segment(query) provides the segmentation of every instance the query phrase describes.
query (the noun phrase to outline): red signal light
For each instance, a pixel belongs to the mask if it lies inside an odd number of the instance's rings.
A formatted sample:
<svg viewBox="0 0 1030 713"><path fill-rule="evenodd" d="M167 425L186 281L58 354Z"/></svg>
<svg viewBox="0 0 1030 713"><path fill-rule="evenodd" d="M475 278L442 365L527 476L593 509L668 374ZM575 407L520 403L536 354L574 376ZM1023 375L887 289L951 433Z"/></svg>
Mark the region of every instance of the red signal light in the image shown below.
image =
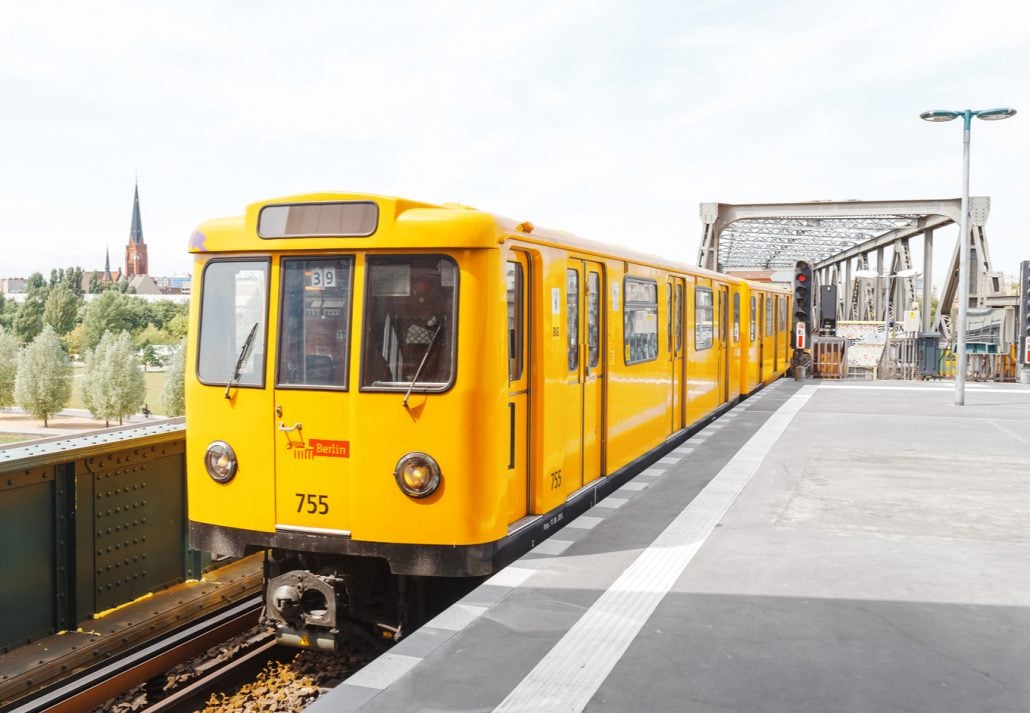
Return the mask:
<svg viewBox="0 0 1030 713"><path fill-rule="evenodd" d="M803 282L807 281L807 276L803 273L799 274L798 274L796 278L798 282Z"/></svg>

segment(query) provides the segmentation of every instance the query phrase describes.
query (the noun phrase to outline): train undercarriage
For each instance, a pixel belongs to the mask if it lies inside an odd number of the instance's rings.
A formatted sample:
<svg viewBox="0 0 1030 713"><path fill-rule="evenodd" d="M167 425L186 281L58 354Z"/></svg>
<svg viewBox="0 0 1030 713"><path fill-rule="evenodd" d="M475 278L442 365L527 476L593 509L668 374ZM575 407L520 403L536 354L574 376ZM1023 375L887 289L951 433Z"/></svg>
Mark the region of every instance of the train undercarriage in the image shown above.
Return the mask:
<svg viewBox="0 0 1030 713"><path fill-rule="evenodd" d="M268 549L265 559L265 584L262 622L274 629L278 643L282 645L333 652L343 643L359 638L376 648L383 649L398 641L482 581L483 577L434 577L393 574L385 559L378 558L306 553Z"/></svg>

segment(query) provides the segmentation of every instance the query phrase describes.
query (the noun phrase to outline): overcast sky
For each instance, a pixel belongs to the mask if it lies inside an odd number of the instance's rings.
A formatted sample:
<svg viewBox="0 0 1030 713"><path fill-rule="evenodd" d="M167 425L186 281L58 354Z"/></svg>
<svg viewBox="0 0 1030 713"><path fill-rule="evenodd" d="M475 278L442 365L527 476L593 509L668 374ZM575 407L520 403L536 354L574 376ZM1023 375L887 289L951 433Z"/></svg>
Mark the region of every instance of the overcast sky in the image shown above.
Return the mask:
<svg viewBox="0 0 1030 713"><path fill-rule="evenodd" d="M433 202L455 202L695 263L700 235L699 203L958 197L961 191L961 123L931 124L917 118L924 109L1011 106L1022 112L1008 121L973 123L971 193L993 199L987 233L995 269L1011 274L1030 256L1030 239L1019 217L1028 200L1030 168L1030 4L1013 0L680 1L600 0L529 2L33 2L0 1L0 193L5 217L0 277L73 265L99 270L109 246L114 267L123 263L130 224L134 180L138 174L144 235L154 276L188 273L187 242L193 227L207 218L240 214L248 203L291 193L332 190L384 193Z"/></svg>

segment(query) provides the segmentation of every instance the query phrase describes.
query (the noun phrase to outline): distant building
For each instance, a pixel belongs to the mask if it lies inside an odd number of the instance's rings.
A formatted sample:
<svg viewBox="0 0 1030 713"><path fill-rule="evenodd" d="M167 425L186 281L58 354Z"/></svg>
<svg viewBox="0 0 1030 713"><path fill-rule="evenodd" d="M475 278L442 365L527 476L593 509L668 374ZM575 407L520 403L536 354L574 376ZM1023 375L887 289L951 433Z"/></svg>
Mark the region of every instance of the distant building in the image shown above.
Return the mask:
<svg viewBox="0 0 1030 713"><path fill-rule="evenodd" d="M185 276L155 277L154 279L161 292L165 294L189 294L191 290L191 276Z"/></svg>
<svg viewBox="0 0 1030 713"><path fill-rule="evenodd" d="M126 246L125 261L125 275L129 278L139 275L148 275L148 262L147 247L143 238L139 200L138 181L135 188L133 207L128 245Z"/></svg>
<svg viewBox="0 0 1030 713"><path fill-rule="evenodd" d="M160 294L163 292L152 277L148 275L135 275L128 279L130 290L137 294Z"/></svg>
<svg viewBox="0 0 1030 713"><path fill-rule="evenodd" d="M0 290L5 294L24 294L27 290L27 280L24 278L13 278L0 278Z"/></svg>

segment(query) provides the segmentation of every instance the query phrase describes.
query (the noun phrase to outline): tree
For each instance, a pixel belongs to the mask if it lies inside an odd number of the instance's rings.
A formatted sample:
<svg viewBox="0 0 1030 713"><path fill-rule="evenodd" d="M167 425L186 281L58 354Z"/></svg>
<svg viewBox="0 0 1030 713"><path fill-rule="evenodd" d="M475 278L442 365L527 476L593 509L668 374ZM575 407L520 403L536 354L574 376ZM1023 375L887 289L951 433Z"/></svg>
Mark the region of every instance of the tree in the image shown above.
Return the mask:
<svg viewBox="0 0 1030 713"><path fill-rule="evenodd" d="M43 322L52 326L58 335L65 335L74 328L78 317L79 305L79 300L72 290L63 282L59 282L51 291L45 302L43 317Z"/></svg>
<svg viewBox="0 0 1030 713"><path fill-rule="evenodd" d="M35 288L43 288L47 287L46 281L41 272L34 272L27 278L26 287L27 291L30 291Z"/></svg>
<svg viewBox="0 0 1030 713"><path fill-rule="evenodd" d="M111 332L105 332L96 348L86 353L82 391L83 401L95 418L103 418L108 426L112 418L118 418L121 424L122 418L138 411L145 397L145 385L143 375L139 369L131 337L126 330L116 336Z"/></svg>
<svg viewBox="0 0 1030 713"><path fill-rule="evenodd" d="M25 300L18 308L12 324L13 330L22 342L30 342L43 330L44 322L43 317L48 290L45 285L29 287Z"/></svg>
<svg viewBox="0 0 1030 713"><path fill-rule="evenodd" d="M0 325L0 408L7 408L15 404L14 394L17 369L18 343L14 336Z"/></svg>
<svg viewBox="0 0 1030 713"><path fill-rule="evenodd" d="M167 324L166 327L167 332L172 336L176 338L181 339L185 337L187 333L188 323L188 319L185 314L175 315Z"/></svg>
<svg viewBox="0 0 1030 713"><path fill-rule="evenodd" d="M19 354L15 385L15 399L18 404L36 418L41 418L46 428L49 417L63 409L71 397L71 366L52 327L46 325L37 337Z"/></svg>
<svg viewBox="0 0 1030 713"><path fill-rule="evenodd" d="M63 271L63 275L60 283L65 285L78 297L82 297L84 291L82 283L84 272L83 268L79 267L69 267Z"/></svg>
<svg viewBox="0 0 1030 713"><path fill-rule="evenodd" d="M88 289L88 294L100 294L102 290L102 286L98 275L95 271L90 274Z"/></svg>
<svg viewBox="0 0 1030 713"><path fill-rule="evenodd" d="M115 291L106 291L89 303L84 310L82 322L84 330L83 347L88 350L96 347L105 332L137 331L146 325L142 301L138 298L125 295Z"/></svg>
<svg viewBox="0 0 1030 713"><path fill-rule="evenodd" d="M166 379L162 394L163 409L165 414L170 417L179 416L185 413L184 381L185 361L185 339L167 360Z"/></svg>
<svg viewBox="0 0 1030 713"><path fill-rule="evenodd" d="M141 349L140 360L143 365L145 372L148 366L157 367L163 366L163 362L156 352L153 345L148 343Z"/></svg>

